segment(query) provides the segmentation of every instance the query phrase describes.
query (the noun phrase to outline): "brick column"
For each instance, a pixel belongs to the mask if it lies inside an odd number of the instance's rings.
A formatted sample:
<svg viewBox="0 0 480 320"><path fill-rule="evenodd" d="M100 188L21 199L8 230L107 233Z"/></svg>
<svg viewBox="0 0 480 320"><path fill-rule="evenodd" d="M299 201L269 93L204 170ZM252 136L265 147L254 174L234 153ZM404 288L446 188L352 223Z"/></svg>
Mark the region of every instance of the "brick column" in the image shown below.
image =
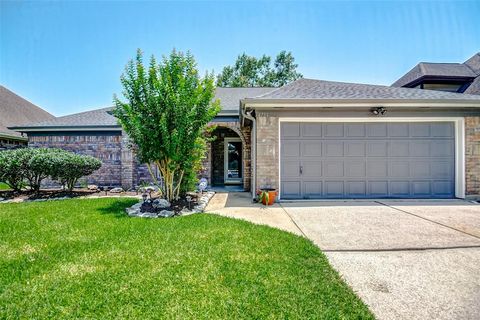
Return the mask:
<svg viewBox="0 0 480 320"><path fill-rule="evenodd" d="M122 130L121 147L121 182L122 188L126 189L130 189L135 185L136 167L135 163L134 154L130 147L127 134Z"/></svg>
<svg viewBox="0 0 480 320"><path fill-rule="evenodd" d="M279 159L278 150L278 118L275 114L267 112L261 112L257 114L256 126L257 124L257 135L256 182L256 188L279 188L278 164Z"/></svg>
<svg viewBox="0 0 480 320"><path fill-rule="evenodd" d="M465 138L466 148L465 152L466 168L466 197L480 197L480 117L465 117Z"/></svg>

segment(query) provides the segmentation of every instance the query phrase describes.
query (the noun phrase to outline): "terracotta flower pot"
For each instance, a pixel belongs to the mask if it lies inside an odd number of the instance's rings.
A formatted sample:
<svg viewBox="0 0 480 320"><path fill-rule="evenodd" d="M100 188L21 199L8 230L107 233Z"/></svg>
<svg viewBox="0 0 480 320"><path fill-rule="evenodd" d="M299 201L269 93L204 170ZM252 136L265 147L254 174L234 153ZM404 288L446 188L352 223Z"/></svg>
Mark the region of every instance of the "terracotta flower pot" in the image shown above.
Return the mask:
<svg viewBox="0 0 480 320"><path fill-rule="evenodd" d="M264 205L273 205L275 201L276 195L277 197L277 191L274 189L270 189L261 189L257 192L260 196L261 197L260 200ZM263 192L267 192L268 194L268 204L267 201L267 197L263 196L262 195Z"/></svg>

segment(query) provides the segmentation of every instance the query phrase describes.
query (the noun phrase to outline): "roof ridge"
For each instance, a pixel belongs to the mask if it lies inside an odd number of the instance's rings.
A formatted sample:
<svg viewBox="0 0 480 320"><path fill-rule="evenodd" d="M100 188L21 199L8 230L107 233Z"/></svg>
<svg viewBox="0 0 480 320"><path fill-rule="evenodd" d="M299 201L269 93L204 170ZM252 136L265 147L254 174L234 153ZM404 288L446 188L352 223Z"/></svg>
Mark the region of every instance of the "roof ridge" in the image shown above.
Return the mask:
<svg viewBox="0 0 480 320"><path fill-rule="evenodd" d="M54 115L37 105L32 102L29 100L19 95L3 85L0 85L0 87L6 90L11 94L12 94L21 99L27 102L31 105L37 109L38 109L48 114L53 117L55 117Z"/></svg>
<svg viewBox="0 0 480 320"><path fill-rule="evenodd" d="M258 96L252 97L253 98L259 98L265 96L265 95L273 93L283 88L293 85L295 83L300 81L301 80L309 80L305 78L299 78L280 87L277 87L273 90L269 92L262 94Z"/></svg>

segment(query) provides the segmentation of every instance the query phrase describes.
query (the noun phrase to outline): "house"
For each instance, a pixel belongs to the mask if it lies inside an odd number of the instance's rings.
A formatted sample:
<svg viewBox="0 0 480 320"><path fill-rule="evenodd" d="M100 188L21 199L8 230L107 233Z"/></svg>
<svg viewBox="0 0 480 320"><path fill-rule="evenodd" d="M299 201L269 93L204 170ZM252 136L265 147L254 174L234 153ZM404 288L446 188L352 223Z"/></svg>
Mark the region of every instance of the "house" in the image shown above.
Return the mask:
<svg viewBox="0 0 480 320"><path fill-rule="evenodd" d="M248 192L267 187L278 189L280 199L371 198L467 198L480 196L480 95L410 88L336 82L308 79L300 79L280 88L217 88L216 97L220 99L223 110L211 123L218 126L214 132L218 138L209 146L201 175L209 180L212 185L238 185ZM130 187L149 179L145 166L139 163L128 147L127 138L108 108L105 108L12 128L28 135L29 145L37 147L59 147L95 156L104 162L103 168L88 179L94 183Z"/></svg>
<svg viewBox="0 0 480 320"><path fill-rule="evenodd" d="M18 132L7 128L16 125L23 125L34 122L42 121L54 118L55 117L42 109L14 93L3 86L0 86L0 150L19 146L26 145L28 141L27 137L21 136L23 135Z"/></svg>
<svg viewBox="0 0 480 320"><path fill-rule="evenodd" d="M411 70L391 85L397 87L403 87L424 89L473 94L480 94L480 51L463 63L436 63L422 62L418 64Z"/></svg>

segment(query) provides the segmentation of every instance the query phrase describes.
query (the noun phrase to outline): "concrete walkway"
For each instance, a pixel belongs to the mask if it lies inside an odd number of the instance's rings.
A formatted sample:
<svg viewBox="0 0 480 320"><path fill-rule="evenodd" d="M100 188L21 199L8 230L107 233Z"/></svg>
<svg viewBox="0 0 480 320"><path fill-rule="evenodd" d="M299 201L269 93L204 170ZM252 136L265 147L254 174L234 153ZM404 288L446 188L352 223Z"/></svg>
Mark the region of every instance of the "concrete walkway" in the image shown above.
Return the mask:
<svg viewBox="0 0 480 320"><path fill-rule="evenodd" d="M249 194L242 193L216 194L207 208L207 212L215 212L225 216L244 219L256 223L265 224L308 237L324 251L330 262L359 296L367 303L378 319L479 319L480 310L480 205L460 200L406 201L330 201L282 203L266 208L261 205L251 203Z"/></svg>

